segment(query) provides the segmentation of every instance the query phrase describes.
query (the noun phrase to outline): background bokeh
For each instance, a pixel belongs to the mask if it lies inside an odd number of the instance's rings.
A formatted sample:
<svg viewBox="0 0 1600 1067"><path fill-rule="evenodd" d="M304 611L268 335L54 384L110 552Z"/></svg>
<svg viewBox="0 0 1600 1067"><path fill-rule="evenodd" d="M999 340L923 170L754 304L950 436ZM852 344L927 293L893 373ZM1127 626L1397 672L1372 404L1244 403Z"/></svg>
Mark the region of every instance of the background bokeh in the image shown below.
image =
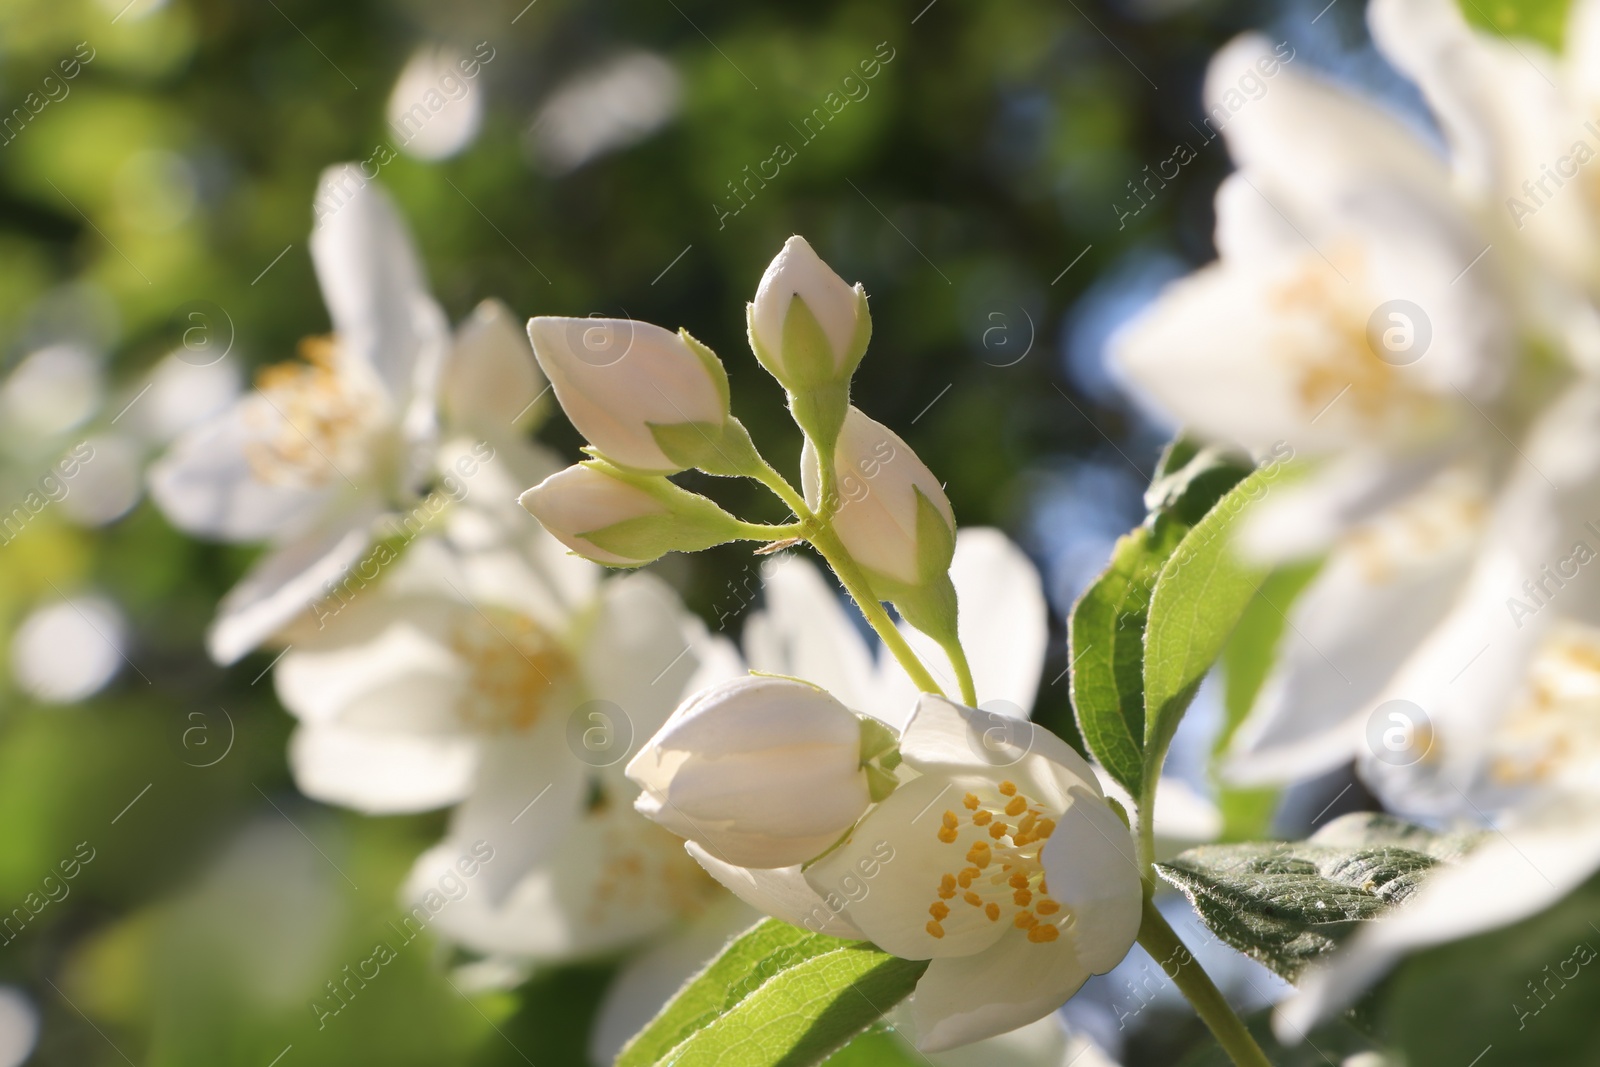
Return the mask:
<svg viewBox="0 0 1600 1067"><path fill-rule="evenodd" d="M0 931L0 1062L36 1041L33 1064L249 1065L581 1063L587 1017L608 974L605 960L544 973L512 992L467 996L450 984L445 954L420 941L323 1031L306 1005L397 913L394 892L416 854L439 837L444 816L371 819L313 804L296 794L283 755L291 721L272 695L268 652L221 670L203 656L202 629L253 553L180 537L141 494L140 468L172 435L328 323L306 250L317 174L331 162L372 160L415 230L435 291L454 320L491 295L522 315L612 313L691 329L729 364L735 407L769 455L792 468L800 440L744 343L743 305L781 241L797 231L872 298L876 339L855 383L858 404L905 436L943 479L961 522L1002 525L1036 558L1059 618L1142 508L1138 497L1168 428L1126 395L1104 364L1105 339L1165 281L1210 258L1211 196L1229 162L1214 142L1168 183L1142 184L1200 119L1199 86L1209 54L1246 27L1292 42L1298 59L1418 114L1415 99L1367 45L1358 0L1250 4L1175 0L932 0L740 4L715 0L351 0L5 0L0 12L0 510L9 514L81 443L97 456L61 496L0 535L0 778L0 917L24 905L30 921ZM659 564L711 626L736 634L746 602L732 593L749 557L736 548ZM438 56L484 60L467 93L436 112L410 145L391 122L391 95L426 91ZM1071 736L1059 638L1037 716ZM68 56L82 60L78 73L35 114L24 102ZM722 484L715 493L750 517L778 519L765 499ZM795 150L774 179L749 181L782 141ZM540 432L569 456L580 441L557 416ZM801 128L832 92L848 99L839 113Z"/></svg>

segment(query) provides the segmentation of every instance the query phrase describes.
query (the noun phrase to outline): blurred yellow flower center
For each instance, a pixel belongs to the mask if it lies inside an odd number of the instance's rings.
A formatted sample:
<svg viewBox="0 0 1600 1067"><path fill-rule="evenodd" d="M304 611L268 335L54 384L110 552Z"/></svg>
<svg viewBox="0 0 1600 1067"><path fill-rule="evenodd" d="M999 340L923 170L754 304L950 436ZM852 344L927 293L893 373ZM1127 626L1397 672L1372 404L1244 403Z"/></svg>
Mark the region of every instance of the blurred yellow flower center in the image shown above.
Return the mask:
<svg viewBox="0 0 1600 1067"><path fill-rule="evenodd" d="M558 639L528 617L503 608L489 607L465 615L452 636L452 647L467 666L467 684L456 711L468 728L487 733L522 732L534 727L557 696L568 689L576 668L571 657Z"/></svg>
<svg viewBox="0 0 1600 1067"><path fill-rule="evenodd" d="M1593 793L1600 778L1600 629L1566 622L1547 636L1532 660L1526 689L1497 733L1491 775L1498 784L1510 786L1556 785Z"/></svg>
<svg viewBox="0 0 1600 1067"><path fill-rule="evenodd" d="M1403 368L1384 360L1374 351L1367 327L1376 302L1370 298L1371 288L1360 283L1365 272L1359 249L1346 247L1333 253L1338 269L1317 255L1304 256L1290 275L1270 288L1267 301L1278 311L1279 340L1275 349L1293 364L1301 410L1307 419L1318 419L1330 411L1330 421L1348 422L1350 416L1336 411L1341 407L1365 424L1399 434L1411 434L1434 400L1413 384L1418 379L1402 374Z"/></svg>
<svg viewBox="0 0 1600 1067"><path fill-rule="evenodd" d="M299 344L300 360L291 360L264 368L257 374L256 391L265 406L251 409L251 429L260 434L246 445L245 453L255 475L269 484L314 489L334 481L357 478L370 467L368 440L370 432L383 417L383 401L338 369L338 349L335 337L308 337Z"/></svg>
<svg viewBox="0 0 1600 1067"><path fill-rule="evenodd" d="M951 848L952 868L940 876L925 929L934 939L944 938L947 921L1005 923L1025 932L1030 943L1054 942L1071 919L1071 911L1049 897L1040 852L1056 826L1044 809L1021 793L1013 782L1003 781L992 791L965 793L960 810L944 810L936 834L939 841Z"/></svg>
<svg viewBox="0 0 1600 1067"><path fill-rule="evenodd" d="M722 889L685 851L681 838L643 818L608 819L600 836L600 872L588 902L585 917L594 926L627 923L663 910L672 916L689 919L701 913L709 903L723 895ZM601 806L616 802L608 796L603 796Z"/></svg>

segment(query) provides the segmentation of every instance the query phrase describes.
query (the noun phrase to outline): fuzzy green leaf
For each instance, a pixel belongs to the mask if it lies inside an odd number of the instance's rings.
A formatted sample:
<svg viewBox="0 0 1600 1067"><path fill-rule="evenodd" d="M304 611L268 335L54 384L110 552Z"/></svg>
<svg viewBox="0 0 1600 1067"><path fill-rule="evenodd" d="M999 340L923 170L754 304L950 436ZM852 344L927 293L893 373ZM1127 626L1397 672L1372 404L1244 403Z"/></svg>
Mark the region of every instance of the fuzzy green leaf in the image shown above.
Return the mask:
<svg viewBox="0 0 1600 1067"><path fill-rule="evenodd" d="M1387 816L1358 813L1336 819L1306 841L1210 845L1192 849L1157 867L1161 876L1186 894L1204 923L1224 941L1292 982L1305 966L1330 952L1362 923L1414 893L1430 869L1460 855L1472 842L1468 837L1438 835Z"/></svg>

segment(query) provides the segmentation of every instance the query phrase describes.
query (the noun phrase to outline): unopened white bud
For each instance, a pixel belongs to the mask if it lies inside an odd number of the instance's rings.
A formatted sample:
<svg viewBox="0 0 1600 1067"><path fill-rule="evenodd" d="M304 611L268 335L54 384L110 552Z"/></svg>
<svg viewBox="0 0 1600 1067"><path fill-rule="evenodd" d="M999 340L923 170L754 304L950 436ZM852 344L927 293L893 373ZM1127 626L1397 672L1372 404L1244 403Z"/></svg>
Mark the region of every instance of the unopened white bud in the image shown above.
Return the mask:
<svg viewBox="0 0 1600 1067"><path fill-rule="evenodd" d="M723 683L689 697L629 764L625 773L643 789L635 808L663 826L705 848L714 857L741 867L776 868L807 862L837 841L867 811L872 799L863 747L863 720L823 690L805 683L784 678L752 677Z"/></svg>
<svg viewBox="0 0 1600 1067"><path fill-rule="evenodd" d="M646 472L673 473L694 465L664 450L659 431L677 428L692 440L704 433L719 434L729 419L729 396L725 370L715 355L683 332L674 333L652 324L622 319L539 317L529 320L528 333L537 358L570 421L598 452L618 465Z"/></svg>
<svg viewBox="0 0 1600 1067"><path fill-rule="evenodd" d="M807 504L820 514L831 514L832 527L852 557L871 577L918 588L946 575L953 555L955 526L953 510L937 478L898 434L850 406L834 451L834 499L823 500L816 450L808 439L802 458L802 478Z"/></svg>
<svg viewBox="0 0 1600 1067"><path fill-rule="evenodd" d="M597 460L563 469L522 494L519 501L554 537L578 555L610 567L637 567L672 551L698 551L735 538L740 532L739 521L705 498L677 487L663 477L631 474Z"/></svg>
<svg viewBox="0 0 1600 1067"><path fill-rule="evenodd" d="M848 285L820 258L802 236L792 236L771 263L762 278L748 315L751 344L760 362L793 394L848 380L865 351L871 330L864 288Z"/></svg>

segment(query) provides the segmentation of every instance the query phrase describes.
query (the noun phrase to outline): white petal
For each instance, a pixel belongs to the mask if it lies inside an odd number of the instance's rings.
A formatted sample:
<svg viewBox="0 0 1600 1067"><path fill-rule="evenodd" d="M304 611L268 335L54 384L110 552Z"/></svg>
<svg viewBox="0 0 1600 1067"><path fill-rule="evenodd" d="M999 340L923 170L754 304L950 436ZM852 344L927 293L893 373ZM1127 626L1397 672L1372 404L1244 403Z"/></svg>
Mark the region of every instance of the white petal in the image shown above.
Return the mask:
<svg viewBox="0 0 1600 1067"><path fill-rule="evenodd" d="M321 176L314 206L316 222L311 238L311 255L343 357L370 368L383 383L401 408L420 384L436 380L447 341L444 315L428 292L411 236L388 194L355 163L328 167Z"/></svg>
<svg viewBox="0 0 1600 1067"><path fill-rule="evenodd" d="M1370 6L1368 15L1375 42L1393 64L1416 83L1450 139L1454 161L1468 188L1494 206L1518 233L1519 241L1506 243L1503 251L1514 256L1525 241L1536 254L1525 259L1531 269L1556 263L1585 278L1595 269L1596 222L1584 198L1525 191L1522 182L1538 180L1580 140L1593 152L1596 139L1580 124L1585 116L1565 98L1553 56L1527 38L1514 43L1468 27L1460 8L1446 0L1380 0ZM1571 65L1578 79L1588 76L1581 60ZM1524 207L1516 212L1506 198L1516 198ZM1582 27L1582 18L1574 11L1575 27Z"/></svg>
<svg viewBox="0 0 1600 1067"><path fill-rule="evenodd" d="M1052 733L1025 720L969 708L932 695L923 695L912 719L901 739L900 751L906 763L926 774L969 774L978 769L1025 783L1023 791L1059 809L1071 801L1073 787L1083 787L1096 796L1102 796L1096 775L1083 757Z"/></svg>
<svg viewBox="0 0 1600 1067"><path fill-rule="evenodd" d="M563 841L581 811L588 779L587 768L565 747L565 717L549 716L529 733L499 735L485 741L473 791L455 811L451 823L451 839L465 842L486 841L495 849L496 859L482 875L489 903L499 904L505 895L534 865L547 862L550 850Z"/></svg>
<svg viewBox="0 0 1600 1067"><path fill-rule="evenodd" d="M260 393L251 392L217 416L179 436L167 453L150 466L148 476L151 495L171 523L187 533L229 541L254 541L282 536L302 530L330 506L343 483L308 488L266 481L251 462L251 448L259 441L289 431L280 412Z"/></svg>
<svg viewBox="0 0 1600 1067"><path fill-rule="evenodd" d="M518 425L528 425L535 413L534 402L546 387L525 332L510 310L498 300L486 300L459 326L441 378L440 400L451 426L487 428L500 436Z"/></svg>
<svg viewBox="0 0 1600 1067"><path fill-rule="evenodd" d="M4 985L0 990L0 1067L19 1067L27 1061L37 1042L40 1024L38 1010L20 988Z"/></svg>
<svg viewBox="0 0 1600 1067"><path fill-rule="evenodd" d="M601 806L565 823L565 832L522 873L504 899L493 896L487 884L473 886L463 899L448 906L438 916L440 929L448 937L474 949L557 963L612 952L659 934L700 913L710 902L726 898L684 853L678 840L608 796ZM430 852L437 871L452 853L459 856L476 838L453 831L448 843ZM408 882L407 892L414 900L435 881L421 861ZM476 877L480 883L494 876L495 867L510 859L497 847ZM538 813L537 804L519 827Z"/></svg>
<svg viewBox="0 0 1600 1067"><path fill-rule="evenodd" d="M809 560L787 553L766 563L761 570L760 590L766 595L766 607L750 616L744 627L745 652L752 670L797 677L821 686L849 708L875 716L872 656L836 593ZM747 581L718 600L732 607L748 600L756 592Z"/></svg>
<svg viewBox="0 0 1600 1067"><path fill-rule="evenodd" d="M925 1052L936 1052L999 1035L1044 1017L1060 1006L1086 982L1091 972L1078 960L1070 936L1039 944L1029 942L1022 932L1012 929L986 950L971 956L934 959L918 983L910 1003L918 1048Z"/></svg>
<svg viewBox="0 0 1600 1067"><path fill-rule="evenodd" d="M450 633L469 608L443 598L397 596L381 586L356 596L325 620L321 631L306 630L274 666L273 677L279 700L307 725L328 725L356 718L351 707L358 702L382 707L393 701L397 681L426 689L435 721L426 728L437 732L453 721L455 699L465 680L459 660L450 643ZM392 730L396 713L392 710L374 719ZM386 697L371 696L389 691Z"/></svg>
<svg viewBox="0 0 1600 1067"><path fill-rule="evenodd" d="M424 45L417 50L403 69L390 94L386 110L387 121L401 149L415 158L432 161L450 158L466 148L477 135L482 119L483 95L480 85L472 78L462 77L470 62L457 48L441 45ZM481 72L481 66L474 60L470 69Z"/></svg>
<svg viewBox="0 0 1600 1067"><path fill-rule="evenodd" d="M710 639L702 623L687 612L674 590L655 575L644 573L615 577L603 583L599 613L591 625L590 637L581 655L583 673L589 698L614 703L625 713L633 726L635 750L666 721L685 693L685 687L700 665L698 649Z"/></svg>
<svg viewBox="0 0 1600 1067"><path fill-rule="evenodd" d="M1111 807L1086 790L1077 790L1077 801L1062 814L1041 855L1051 894L1075 913L1070 936L1078 959L1091 973L1105 973L1117 965L1132 946L1141 921L1142 891L1132 835Z"/></svg>
<svg viewBox="0 0 1600 1067"><path fill-rule="evenodd" d="M828 904L835 906L870 940L889 953L912 960L970 955L990 947L1011 928L1010 921L990 921L983 911L955 898L948 916L941 921L944 936L936 938L925 929L944 874L954 876L966 865L967 839L945 842L938 838L943 811L959 807L962 794L972 788L993 787L989 779L926 775L901 785L859 823L844 842L807 867L805 879Z"/></svg>
<svg viewBox="0 0 1600 1067"><path fill-rule="evenodd" d="M223 665L231 664L263 643L300 616L311 611L369 550L370 526L376 510L359 511L342 522L277 548L258 560L219 605L218 614L207 633L207 648L214 660Z"/></svg>
<svg viewBox="0 0 1600 1067"><path fill-rule="evenodd" d="M80 445L93 449L93 460L84 463L69 484L67 493L60 501L63 511L74 521L87 526L103 526L121 517L138 502L142 491L141 469L144 461L143 451L136 439L124 434L112 433L90 437Z"/></svg>
<svg viewBox="0 0 1600 1067"><path fill-rule="evenodd" d="M1481 495L1472 488L1441 486L1365 526L1344 540L1291 610L1276 653L1276 661L1251 714L1235 737L1228 775L1241 782L1289 781L1312 776L1351 760L1361 739L1365 717L1403 662L1451 608L1467 573L1481 524Z"/></svg>
<svg viewBox="0 0 1600 1067"><path fill-rule="evenodd" d="M388 814L427 811L459 802L470 793L479 761L478 742L468 737L355 728L335 724L300 727L290 738L289 759L298 789L308 797L370 814Z"/></svg>
<svg viewBox="0 0 1600 1067"><path fill-rule="evenodd" d="M808 884L800 867L756 869L735 866L718 859L693 841L684 844L688 854L718 882L741 900L762 913L817 933L853 940L865 939L865 935L839 911L829 907L821 895Z"/></svg>

